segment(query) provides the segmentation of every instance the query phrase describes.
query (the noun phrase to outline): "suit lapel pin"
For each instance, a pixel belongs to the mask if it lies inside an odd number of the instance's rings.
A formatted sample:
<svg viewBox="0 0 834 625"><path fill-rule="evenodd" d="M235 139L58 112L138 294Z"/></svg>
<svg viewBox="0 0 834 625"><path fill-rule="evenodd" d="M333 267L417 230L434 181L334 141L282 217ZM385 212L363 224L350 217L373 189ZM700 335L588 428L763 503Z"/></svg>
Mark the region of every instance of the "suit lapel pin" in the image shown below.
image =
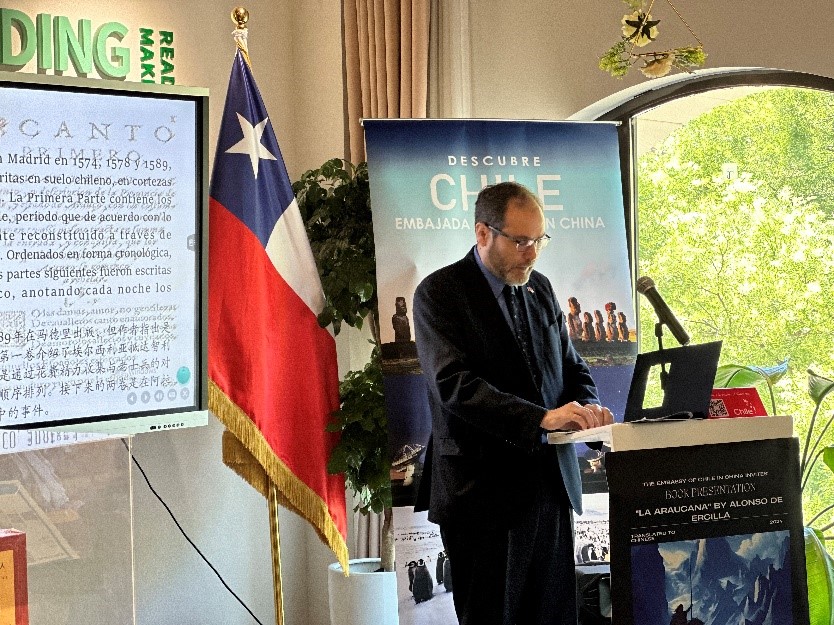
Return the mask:
<svg viewBox="0 0 834 625"><path fill-rule="evenodd" d="M533 288L529 286L527 286L527 291L532 294L535 294L535 292Z"/></svg>

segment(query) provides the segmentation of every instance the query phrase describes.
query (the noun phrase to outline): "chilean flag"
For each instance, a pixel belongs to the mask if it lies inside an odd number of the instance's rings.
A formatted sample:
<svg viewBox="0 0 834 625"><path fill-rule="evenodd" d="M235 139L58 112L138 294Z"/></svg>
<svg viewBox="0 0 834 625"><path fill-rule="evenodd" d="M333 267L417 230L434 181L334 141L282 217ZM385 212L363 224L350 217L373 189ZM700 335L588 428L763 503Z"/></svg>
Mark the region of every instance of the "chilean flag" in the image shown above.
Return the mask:
<svg viewBox="0 0 834 625"><path fill-rule="evenodd" d="M343 476L329 475L325 467L336 436L324 430L332 412L339 407L338 382L335 343L330 333L317 324L317 315L324 307L324 297L312 252L271 123L246 60L239 50L234 59L216 151L210 191L209 285L209 407L261 465L269 479L276 485L283 503L309 521L347 569L345 486Z"/></svg>

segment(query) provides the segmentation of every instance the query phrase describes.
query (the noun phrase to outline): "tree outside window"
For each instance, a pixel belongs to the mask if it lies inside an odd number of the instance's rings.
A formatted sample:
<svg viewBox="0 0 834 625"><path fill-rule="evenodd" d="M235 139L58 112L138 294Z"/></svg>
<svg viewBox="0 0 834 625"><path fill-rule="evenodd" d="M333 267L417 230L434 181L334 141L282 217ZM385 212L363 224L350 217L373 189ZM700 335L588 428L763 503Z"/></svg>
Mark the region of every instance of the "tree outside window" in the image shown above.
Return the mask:
<svg viewBox="0 0 834 625"><path fill-rule="evenodd" d="M682 125L639 157L637 185L638 229L638 274L654 277L660 291L692 335L694 344L723 339L722 363L770 366L789 358L788 374L774 387L777 411L794 416L797 433L802 441L814 406L807 394L807 368L832 378L834 371L834 93L801 88L764 88L716 107ZM806 521L834 500L834 484L829 469L818 466L803 494ZM647 302L640 301L640 351L656 350L655 315ZM834 432L826 432L825 444L834 444ZM759 389L768 408L770 399Z"/></svg>

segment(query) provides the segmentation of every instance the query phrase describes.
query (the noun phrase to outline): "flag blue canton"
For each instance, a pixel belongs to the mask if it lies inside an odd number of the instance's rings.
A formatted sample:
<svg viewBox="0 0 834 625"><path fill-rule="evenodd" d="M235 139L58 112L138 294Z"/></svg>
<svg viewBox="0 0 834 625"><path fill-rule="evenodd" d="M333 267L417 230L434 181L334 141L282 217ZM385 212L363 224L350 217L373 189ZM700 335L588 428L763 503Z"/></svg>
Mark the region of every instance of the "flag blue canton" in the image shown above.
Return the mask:
<svg viewBox="0 0 834 625"><path fill-rule="evenodd" d="M239 50L234 59L216 151L210 195L243 222L265 246L278 220L294 198L288 174L270 121L260 94L250 70ZM275 159L256 157L252 159L248 153L228 151L245 140L245 129L247 124L250 129L263 123L263 134L249 147L256 148L263 154L272 155Z"/></svg>

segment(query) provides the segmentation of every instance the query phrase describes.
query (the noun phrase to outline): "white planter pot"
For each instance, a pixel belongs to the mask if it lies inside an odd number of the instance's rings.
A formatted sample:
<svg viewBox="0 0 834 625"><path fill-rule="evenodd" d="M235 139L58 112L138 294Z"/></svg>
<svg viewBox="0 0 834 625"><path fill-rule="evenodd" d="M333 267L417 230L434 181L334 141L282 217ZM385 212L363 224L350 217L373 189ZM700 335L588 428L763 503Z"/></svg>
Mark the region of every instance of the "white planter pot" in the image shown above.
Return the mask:
<svg viewBox="0 0 834 625"><path fill-rule="evenodd" d="M341 567L337 562L328 566L328 582L330 617L330 625L398 625L398 613L396 576L394 572L376 572L380 567L380 558L355 559L349 562L349 577L345 577Z"/></svg>

